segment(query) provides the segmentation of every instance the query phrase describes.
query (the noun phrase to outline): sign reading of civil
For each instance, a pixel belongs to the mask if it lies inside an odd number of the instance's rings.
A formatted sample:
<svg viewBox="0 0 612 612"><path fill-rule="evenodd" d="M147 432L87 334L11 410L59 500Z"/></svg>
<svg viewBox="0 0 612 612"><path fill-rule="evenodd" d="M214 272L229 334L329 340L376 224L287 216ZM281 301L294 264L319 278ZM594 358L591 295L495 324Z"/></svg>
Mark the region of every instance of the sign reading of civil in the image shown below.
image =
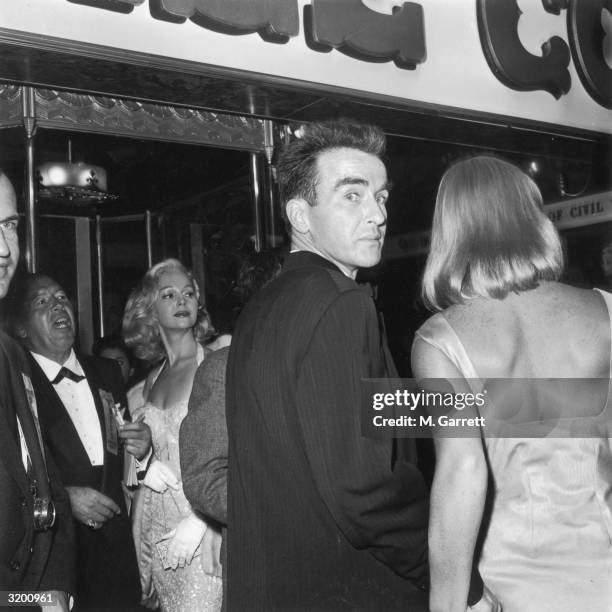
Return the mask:
<svg viewBox="0 0 612 612"><path fill-rule="evenodd" d="M612 221L612 192L603 192L582 197L551 204L544 206L544 211L553 222L558 229L566 229L584 226L602 222Z"/></svg>

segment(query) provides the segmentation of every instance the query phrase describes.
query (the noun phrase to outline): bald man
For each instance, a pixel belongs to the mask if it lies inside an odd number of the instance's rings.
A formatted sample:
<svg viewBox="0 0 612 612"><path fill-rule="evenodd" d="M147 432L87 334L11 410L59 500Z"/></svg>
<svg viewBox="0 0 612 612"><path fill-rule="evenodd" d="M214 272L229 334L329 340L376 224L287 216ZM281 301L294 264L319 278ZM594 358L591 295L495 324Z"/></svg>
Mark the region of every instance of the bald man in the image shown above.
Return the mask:
<svg viewBox="0 0 612 612"><path fill-rule="evenodd" d="M38 412L30 379L30 373L25 356L19 346L0 331L0 501L0 588L13 593L24 590L42 592L44 603L42 610L69 610L69 593L74 593L74 534L69 500L59 481L56 468L42 444L37 416ZM0 169L0 300L6 296L19 259L17 202L13 185ZM0 601L0 607L11 601Z"/></svg>

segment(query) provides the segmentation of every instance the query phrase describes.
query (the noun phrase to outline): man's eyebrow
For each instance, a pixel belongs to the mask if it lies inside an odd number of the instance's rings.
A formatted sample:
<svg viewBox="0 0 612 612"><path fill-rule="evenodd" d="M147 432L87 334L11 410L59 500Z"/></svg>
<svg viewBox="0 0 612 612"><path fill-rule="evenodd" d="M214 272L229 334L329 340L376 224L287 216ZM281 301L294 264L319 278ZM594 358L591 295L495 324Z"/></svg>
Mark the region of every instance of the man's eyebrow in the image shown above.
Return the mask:
<svg viewBox="0 0 612 612"><path fill-rule="evenodd" d="M354 176L348 176L340 179L335 183L334 189L336 190L346 185L369 185L369 181L368 181L362 177Z"/></svg>
<svg viewBox="0 0 612 612"><path fill-rule="evenodd" d="M48 294L48 291L45 289L37 289L27 293L26 297L26 301L31 301L38 297L42 295Z"/></svg>
<svg viewBox="0 0 612 612"><path fill-rule="evenodd" d="M346 185L362 185L367 186L370 184L368 180L358 176L353 177L348 175L348 177L344 177L338 180L333 188L336 190ZM391 181L387 181L376 191L378 192L386 190L390 191L393 185Z"/></svg>
<svg viewBox="0 0 612 612"><path fill-rule="evenodd" d="M0 224L2 224L13 221L19 221L19 215L17 214L10 216L3 219L0 219Z"/></svg>

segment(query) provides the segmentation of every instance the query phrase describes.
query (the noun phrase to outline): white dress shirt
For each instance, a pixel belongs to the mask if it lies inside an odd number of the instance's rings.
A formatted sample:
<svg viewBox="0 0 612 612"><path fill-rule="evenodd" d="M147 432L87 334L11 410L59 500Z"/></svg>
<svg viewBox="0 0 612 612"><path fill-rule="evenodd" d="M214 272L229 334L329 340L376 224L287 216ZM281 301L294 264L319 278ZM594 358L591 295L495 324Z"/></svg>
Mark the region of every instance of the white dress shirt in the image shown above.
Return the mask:
<svg viewBox="0 0 612 612"><path fill-rule="evenodd" d="M65 407L72 421L93 466L102 466L104 462L104 446L101 427L92 392L86 378L77 383L65 376L61 381L53 386ZM64 364L59 364L39 354L32 352L32 355L50 382L54 380L62 367L66 367L78 375L85 376L82 368L73 350Z"/></svg>

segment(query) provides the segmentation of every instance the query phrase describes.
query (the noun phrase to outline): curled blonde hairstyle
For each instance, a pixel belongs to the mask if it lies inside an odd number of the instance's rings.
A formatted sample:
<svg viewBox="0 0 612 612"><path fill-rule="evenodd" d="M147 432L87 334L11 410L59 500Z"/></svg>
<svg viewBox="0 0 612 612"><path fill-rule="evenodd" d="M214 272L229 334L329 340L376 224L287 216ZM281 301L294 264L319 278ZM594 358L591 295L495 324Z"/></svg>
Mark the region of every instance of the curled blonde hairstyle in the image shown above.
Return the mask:
<svg viewBox="0 0 612 612"><path fill-rule="evenodd" d="M447 170L442 178L438 191L431 233L431 245L424 272L422 296L425 303L431 310L439 310L474 297L502 299L509 293L535 288L541 280L559 280L563 267L563 257L560 239L557 231L542 209L542 197L534 181L517 166L496 157L480 155L454 163Z"/></svg>
<svg viewBox="0 0 612 612"><path fill-rule="evenodd" d="M178 259L168 258L152 266L145 274L137 286L132 290L125 307L122 324L122 334L126 345L132 349L136 357L153 363L164 357L165 353L160 335L159 328L153 306L159 294L159 278L164 272L177 271L186 275L193 284L199 304L200 293L198 285L190 271ZM198 316L193 331L195 339L202 344L211 337L214 333L208 314L201 304L198 309Z"/></svg>

